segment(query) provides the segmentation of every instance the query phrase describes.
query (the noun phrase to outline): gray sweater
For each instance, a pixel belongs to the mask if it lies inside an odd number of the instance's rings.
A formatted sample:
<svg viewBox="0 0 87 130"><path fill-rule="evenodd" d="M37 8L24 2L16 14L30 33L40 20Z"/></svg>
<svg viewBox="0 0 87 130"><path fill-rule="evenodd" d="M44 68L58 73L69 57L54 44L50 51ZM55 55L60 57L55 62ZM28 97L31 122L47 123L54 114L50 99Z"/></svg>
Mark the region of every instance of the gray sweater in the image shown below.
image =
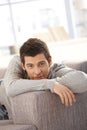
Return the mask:
<svg viewBox="0 0 87 130"><path fill-rule="evenodd" d="M8 96L15 96L22 93L30 91L45 90L50 90L52 93L53 91L55 81L59 82L59 83L64 85L71 89L74 93L81 93L87 91L87 74L83 72L72 69L64 65L60 64L53 64L50 69L50 72L47 79L35 80L27 79L26 75L23 70L21 66L21 64L20 57L18 56L14 56L14 57L9 64L7 71L5 75L4 80L3 82L6 89L6 94L7 92Z"/></svg>

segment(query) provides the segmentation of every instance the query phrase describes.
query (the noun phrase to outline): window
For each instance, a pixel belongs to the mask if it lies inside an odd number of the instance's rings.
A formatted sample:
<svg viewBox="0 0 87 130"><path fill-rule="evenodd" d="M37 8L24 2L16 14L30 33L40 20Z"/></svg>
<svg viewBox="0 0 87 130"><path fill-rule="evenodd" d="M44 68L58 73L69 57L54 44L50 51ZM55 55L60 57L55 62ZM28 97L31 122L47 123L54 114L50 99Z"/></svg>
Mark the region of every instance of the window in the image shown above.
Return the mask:
<svg viewBox="0 0 87 130"><path fill-rule="evenodd" d="M0 37L1 35L0 42L0 47L13 45L16 44L21 44L30 37L31 37L33 33L37 32L42 31L48 27L51 26L61 26L62 24L68 33L67 21L65 8L64 1L64 0L44 0L0 0Z"/></svg>

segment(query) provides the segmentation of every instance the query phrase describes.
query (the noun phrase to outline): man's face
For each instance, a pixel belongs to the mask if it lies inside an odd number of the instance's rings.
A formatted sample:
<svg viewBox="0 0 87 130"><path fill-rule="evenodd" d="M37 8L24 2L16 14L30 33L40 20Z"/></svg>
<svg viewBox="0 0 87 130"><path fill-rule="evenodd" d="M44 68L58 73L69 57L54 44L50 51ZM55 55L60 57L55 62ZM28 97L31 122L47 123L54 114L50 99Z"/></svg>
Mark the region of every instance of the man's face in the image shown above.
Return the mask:
<svg viewBox="0 0 87 130"><path fill-rule="evenodd" d="M29 78L34 80L45 79L47 78L50 70L51 61L51 57L49 57L49 63L48 61L42 52L41 54L39 54L33 57L31 56L26 56L24 57L25 63L26 64L22 64L23 69L26 70L27 74L29 77Z"/></svg>

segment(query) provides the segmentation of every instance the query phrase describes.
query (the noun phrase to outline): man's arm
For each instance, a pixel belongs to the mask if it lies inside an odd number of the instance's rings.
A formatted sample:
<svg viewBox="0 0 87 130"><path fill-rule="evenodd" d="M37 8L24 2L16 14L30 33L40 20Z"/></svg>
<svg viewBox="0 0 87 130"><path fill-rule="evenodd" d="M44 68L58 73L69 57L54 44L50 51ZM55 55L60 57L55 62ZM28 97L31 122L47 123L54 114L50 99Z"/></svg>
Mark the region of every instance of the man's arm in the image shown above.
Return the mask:
<svg viewBox="0 0 87 130"><path fill-rule="evenodd" d="M68 105L72 105L73 102L75 102L75 97L73 93L66 87L60 84L58 84L55 80L57 79L50 79L34 80L22 79L21 77L22 73L22 69L21 67L20 60L19 56L15 56L11 61L9 65L6 73L4 79L4 83L8 96L15 96L22 93L30 91L41 90L45 90L49 89L50 90L58 95L59 95L60 98L62 103L66 105L66 106Z"/></svg>
<svg viewBox="0 0 87 130"><path fill-rule="evenodd" d="M69 79L67 78L67 74L69 73L71 77L70 70L68 73L68 69L66 74L64 73L62 77L61 75L61 78L57 77L56 79L50 79L34 80L22 79L20 75L22 74L22 70L20 62L20 58L17 56L13 58L9 65L6 73L4 79L4 83L8 96L15 96L22 93L30 91L41 90L45 90L49 89L50 90L58 95L59 95L60 98L63 104L67 105L69 105L67 104L72 105L72 102L75 102L75 97L72 91L71 91L74 86L74 84L73 84L69 86ZM63 79L65 76L65 82L63 81L64 79ZM66 86L70 87L70 89L66 87ZM61 69L63 72L65 72L62 69ZM67 85L65 85L66 83L67 80ZM75 80L75 76L74 74L74 78ZM77 87L76 85L75 83L75 87Z"/></svg>
<svg viewBox="0 0 87 130"><path fill-rule="evenodd" d="M9 97L10 96L15 96L22 93L30 91L41 90L45 90L50 89L52 91L55 82L54 79L48 80L49 79L35 80L23 79L21 78L22 72L23 71L21 67L20 60L19 56L15 56L11 61L9 64L7 71L4 78L4 85L6 89L6 91Z"/></svg>
<svg viewBox="0 0 87 130"><path fill-rule="evenodd" d="M87 91L87 74L81 71L77 71L77 70L66 67L65 67L61 69L57 72L57 75L60 75L60 77L57 77L56 80L57 82L63 85L68 87L68 88L72 90L72 92L77 93L81 93Z"/></svg>
<svg viewBox="0 0 87 130"><path fill-rule="evenodd" d="M80 71L77 71L67 67L65 67L57 71L56 70L56 75L61 76L59 77L55 76L58 78L54 79L49 79L37 80L33 80L21 79L20 75L22 75L22 70L20 62L20 58L19 56L15 56L11 61L9 65L6 73L4 79L4 84L6 88L6 90L8 94L8 95L13 96L14 96L21 93L29 91L39 90L43 90L50 89L53 93L54 91L54 87L55 81L56 81L62 85L66 86L71 89L74 93L79 93L87 91L87 74L84 73Z"/></svg>

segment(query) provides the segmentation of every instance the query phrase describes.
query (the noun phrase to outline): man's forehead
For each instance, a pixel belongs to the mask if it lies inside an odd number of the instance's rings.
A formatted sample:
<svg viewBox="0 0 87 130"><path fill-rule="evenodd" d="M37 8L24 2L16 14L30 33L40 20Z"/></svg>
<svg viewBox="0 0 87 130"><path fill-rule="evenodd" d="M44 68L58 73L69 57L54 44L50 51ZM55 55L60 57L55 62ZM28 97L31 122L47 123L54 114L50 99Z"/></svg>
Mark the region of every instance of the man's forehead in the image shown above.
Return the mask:
<svg viewBox="0 0 87 130"><path fill-rule="evenodd" d="M23 58L28 59L40 59L41 58L46 59L45 55L42 53L40 54L38 54L34 56L26 56Z"/></svg>
<svg viewBox="0 0 87 130"><path fill-rule="evenodd" d="M39 54L33 57L31 56L25 56L25 63L37 63L47 61L46 56L45 58L44 54Z"/></svg>

